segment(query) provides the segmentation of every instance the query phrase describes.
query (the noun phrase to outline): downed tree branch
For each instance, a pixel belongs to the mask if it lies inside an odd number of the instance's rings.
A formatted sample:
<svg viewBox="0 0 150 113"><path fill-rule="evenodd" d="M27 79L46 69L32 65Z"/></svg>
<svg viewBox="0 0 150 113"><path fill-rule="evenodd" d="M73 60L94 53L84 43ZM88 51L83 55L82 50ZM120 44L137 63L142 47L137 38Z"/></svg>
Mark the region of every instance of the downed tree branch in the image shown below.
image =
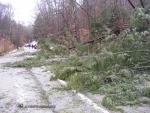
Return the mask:
<svg viewBox="0 0 150 113"><path fill-rule="evenodd" d="M139 62L139 65L148 64L150 63L150 60L143 62Z"/></svg>
<svg viewBox="0 0 150 113"><path fill-rule="evenodd" d="M145 52L150 53L150 50L137 50L133 51L126 51L114 53L114 54L118 54L127 53L140 52Z"/></svg>
<svg viewBox="0 0 150 113"><path fill-rule="evenodd" d="M134 67L131 69L140 70L138 71L143 71L147 69L150 69L150 66L142 66L140 67Z"/></svg>
<svg viewBox="0 0 150 113"><path fill-rule="evenodd" d="M21 108L55 108L55 105L28 105L18 104L18 107Z"/></svg>
<svg viewBox="0 0 150 113"><path fill-rule="evenodd" d="M81 44L82 45L84 45L96 42L96 41L101 42L104 38L105 37L101 37L95 40L90 40ZM75 49L77 47L75 46L71 47L68 49Z"/></svg>

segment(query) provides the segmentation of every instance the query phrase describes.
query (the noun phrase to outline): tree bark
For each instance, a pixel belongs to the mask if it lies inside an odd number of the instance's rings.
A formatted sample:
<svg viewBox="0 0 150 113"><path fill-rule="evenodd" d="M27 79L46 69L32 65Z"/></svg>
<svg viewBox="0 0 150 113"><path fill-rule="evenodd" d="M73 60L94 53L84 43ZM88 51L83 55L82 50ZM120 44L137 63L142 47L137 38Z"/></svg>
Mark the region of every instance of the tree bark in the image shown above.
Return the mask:
<svg viewBox="0 0 150 113"><path fill-rule="evenodd" d="M142 0L140 0L142 6L144 9L144 4Z"/></svg>
<svg viewBox="0 0 150 113"><path fill-rule="evenodd" d="M131 1L132 0L127 0L132 7L134 10L135 8L135 7Z"/></svg>

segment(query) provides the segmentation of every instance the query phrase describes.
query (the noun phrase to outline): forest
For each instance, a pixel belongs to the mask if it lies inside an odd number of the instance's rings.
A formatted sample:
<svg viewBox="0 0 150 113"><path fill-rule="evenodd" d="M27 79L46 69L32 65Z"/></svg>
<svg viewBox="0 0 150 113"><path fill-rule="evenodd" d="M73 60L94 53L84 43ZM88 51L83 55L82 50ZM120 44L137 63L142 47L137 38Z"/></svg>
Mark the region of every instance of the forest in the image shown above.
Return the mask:
<svg viewBox="0 0 150 113"><path fill-rule="evenodd" d="M33 33L35 38L39 39L40 38L45 37L52 34L53 35L58 37L62 44L68 42L70 46L74 46L72 41L69 38L69 42L66 37L67 37L68 32L78 43L85 43L89 41L93 38L98 38L103 37L105 33L103 33L109 29L110 29L111 34L119 35L121 31L125 30L129 25L129 18L131 14L138 7L144 8L149 2L148 0L132 0L132 2L129 0L92 0L94 1L86 0L43 0L37 4L37 16L34 25Z"/></svg>
<svg viewBox="0 0 150 113"><path fill-rule="evenodd" d="M3 54L23 46L25 43L30 42L31 39L32 41L32 27L30 26L25 26L20 23L17 23L13 18L13 13L12 6L9 4L4 4L0 3L0 54Z"/></svg>

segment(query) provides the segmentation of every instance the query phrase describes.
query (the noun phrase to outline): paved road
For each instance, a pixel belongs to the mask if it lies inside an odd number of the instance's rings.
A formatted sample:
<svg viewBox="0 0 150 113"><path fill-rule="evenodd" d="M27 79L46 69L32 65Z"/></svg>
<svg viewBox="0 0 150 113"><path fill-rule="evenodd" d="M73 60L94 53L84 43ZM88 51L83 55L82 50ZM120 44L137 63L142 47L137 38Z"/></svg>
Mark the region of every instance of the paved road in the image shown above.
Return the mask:
<svg viewBox="0 0 150 113"><path fill-rule="evenodd" d="M21 57L17 57L17 55L24 53L22 52L19 52L15 53L9 54L3 57L0 57L0 113L52 113L52 110L48 108L40 109L42 108L20 108L17 106L21 104L26 105L47 105L49 104L45 97L45 96L41 89L37 83L31 75L30 72L25 69L20 68L16 68L2 67L3 63L12 62L13 62L24 59Z"/></svg>

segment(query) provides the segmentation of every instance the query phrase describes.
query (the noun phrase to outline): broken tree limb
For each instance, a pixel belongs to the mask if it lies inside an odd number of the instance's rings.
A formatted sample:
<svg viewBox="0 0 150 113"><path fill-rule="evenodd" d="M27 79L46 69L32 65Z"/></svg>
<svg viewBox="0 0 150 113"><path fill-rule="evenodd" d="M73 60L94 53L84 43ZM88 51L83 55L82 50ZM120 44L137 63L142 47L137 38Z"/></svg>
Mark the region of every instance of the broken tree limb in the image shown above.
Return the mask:
<svg viewBox="0 0 150 113"><path fill-rule="evenodd" d="M55 108L55 105L28 105L18 104L18 107L21 108Z"/></svg>

